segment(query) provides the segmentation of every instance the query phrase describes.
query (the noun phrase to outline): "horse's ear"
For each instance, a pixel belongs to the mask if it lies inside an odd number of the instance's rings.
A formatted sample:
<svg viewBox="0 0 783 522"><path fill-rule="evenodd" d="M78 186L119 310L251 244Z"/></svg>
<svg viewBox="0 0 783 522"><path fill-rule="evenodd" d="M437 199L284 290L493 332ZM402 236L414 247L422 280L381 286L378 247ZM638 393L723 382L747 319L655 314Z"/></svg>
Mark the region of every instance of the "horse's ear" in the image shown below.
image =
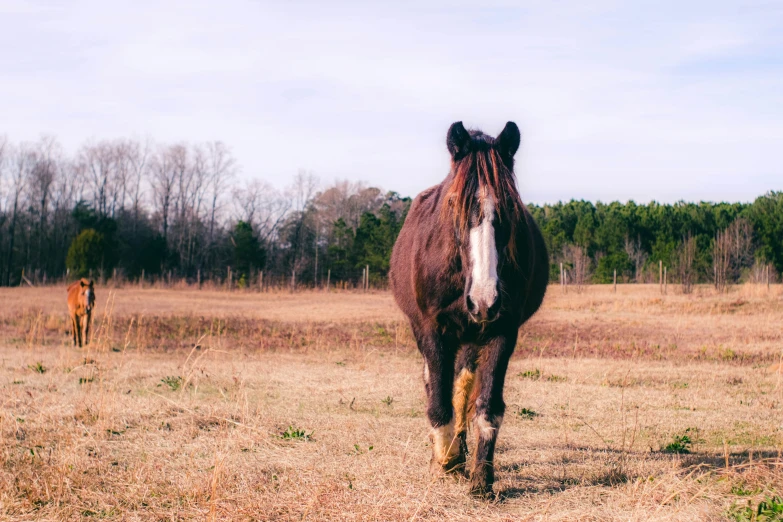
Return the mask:
<svg viewBox="0 0 783 522"><path fill-rule="evenodd" d="M461 121L452 124L449 129L447 135L447 148L452 157L455 161L460 159L466 155L469 149L471 141L471 137Z"/></svg>
<svg viewBox="0 0 783 522"><path fill-rule="evenodd" d="M509 120L501 133L497 137L495 141L495 148L504 156L508 158L512 158L519 148L521 136L517 125Z"/></svg>
<svg viewBox="0 0 783 522"><path fill-rule="evenodd" d="M84 287L85 286L86 286L84 279L82 279L78 282L80 282L80 286Z"/></svg>
<svg viewBox="0 0 783 522"><path fill-rule="evenodd" d="M89 287L92 288L94 287L94 282L95 281L91 280L89 282Z"/></svg>

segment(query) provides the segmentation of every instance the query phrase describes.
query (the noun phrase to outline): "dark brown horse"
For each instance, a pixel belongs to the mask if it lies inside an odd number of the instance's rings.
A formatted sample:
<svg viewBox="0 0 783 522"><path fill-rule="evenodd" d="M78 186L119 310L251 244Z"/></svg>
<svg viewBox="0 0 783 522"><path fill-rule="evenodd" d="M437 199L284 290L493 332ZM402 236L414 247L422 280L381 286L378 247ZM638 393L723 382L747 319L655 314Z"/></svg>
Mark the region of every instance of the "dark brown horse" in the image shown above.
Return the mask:
<svg viewBox="0 0 783 522"><path fill-rule="evenodd" d="M466 471L468 411L473 410L473 427L477 440L470 471L471 491L478 495L490 495L494 480L494 448L504 413L503 387L509 359L514 350L520 326L537 311L544 297L548 278L548 256L542 235L519 197L513 172L514 156L520 144L520 130L510 121L496 139L477 131L467 131L461 122L456 122L448 130L447 146L452 158L451 170L442 183L419 194L413 203L393 250L390 275L391 285L396 301L408 318L424 361L424 379L428 400L427 415L432 428L433 450L431 468L436 472Z"/></svg>

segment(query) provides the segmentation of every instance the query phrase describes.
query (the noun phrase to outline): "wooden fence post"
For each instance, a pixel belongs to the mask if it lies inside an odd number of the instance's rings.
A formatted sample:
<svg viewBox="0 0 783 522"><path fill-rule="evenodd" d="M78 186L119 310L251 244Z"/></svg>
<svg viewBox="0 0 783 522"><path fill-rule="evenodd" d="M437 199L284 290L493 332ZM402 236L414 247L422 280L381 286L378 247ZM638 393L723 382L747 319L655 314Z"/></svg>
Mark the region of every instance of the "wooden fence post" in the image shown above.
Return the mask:
<svg viewBox="0 0 783 522"><path fill-rule="evenodd" d="M263 275L264 277L263 271L259 271L259 291L262 292L263 292Z"/></svg>
<svg viewBox="0 0 783 522"><path fill-rule="evenodd" d="M663 294L663 269L662 260L659 260L659 279L660 293Z"/></svg>
<svg viewBox="0 0 783 522"><path fill-rule="evenodd" d="M326 290L327 292L329 291L330 281L330 274L331 270L329 268L327 274Z"/></svg>
<svg viewBox="0 0 783 522"><path fill-rule="evenodd" d="M296 281L295 274L295 269L296 268L292 269L291 284L291 292L294 292L295 290Z"/></svg>
<svg viewBox="0 0 783 522"><path fill-rule="evenodd" d="M767 264L766 269L766 277L767 289L769 292L770 288L770 266L771 265Z"/></svg>
<svg viewBox="0 0 783 522"><path fill-rule="evenodd" d="M617 288L617 271L618 270L614 269L613 279L613 283L614 287L613 289L615 294L616 294Z"/></svg>
<svg viewBox="0 0 783 522"><path fill-rule="evenodd" d="M365 278L365 291L369 291L369 265L366 265Z"/></svg>
<svg viewBox="0 0 783 522"><path fill-rule="evenodd" d="M231 291L232 281L232 275L231 268L229 265L227 268L227 291Z"/></svg>

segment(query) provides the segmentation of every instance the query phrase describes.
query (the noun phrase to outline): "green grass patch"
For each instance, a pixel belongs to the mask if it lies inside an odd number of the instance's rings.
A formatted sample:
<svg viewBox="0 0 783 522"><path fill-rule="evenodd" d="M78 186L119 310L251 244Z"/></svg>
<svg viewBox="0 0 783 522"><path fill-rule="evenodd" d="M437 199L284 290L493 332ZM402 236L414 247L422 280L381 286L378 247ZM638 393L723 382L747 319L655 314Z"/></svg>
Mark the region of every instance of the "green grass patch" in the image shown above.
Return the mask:
<svg viewBox="0 0 783 522"><path fill-rule="evenodd" d="M519 373L518 375L519 377L534 380L538 380L542 377L542 372L538 369L534 369L532 370L528 370L524 372Z"/></svg>
<svg viewBox="0 0 783 522"><path fill-rule="evenodd" d="M173 391L178 391L181 387L184 379L180 376L167 376L160 380L161 382L169 387Z"/></svg>
<svg viewBox="0 0 783 522"><path fill-rule="evenodd" d="M290 424L287 429L278 436L284 440L294 440L308 442L313 440L312 436L313 436L314 431L312 431L308 434L305 430L296 428Z"/></svg>
<svg viewBox="0 0 783 522"><path fill-rule="evenodd" d="M46 372L47 370L43 365L41 362L36 362L35 364L27 366L33 371L42 374Z"/></svg>
<svg viewBox="0 0 783 522"><path fill-rule="evenodd" d="M747 506L733 506L729 511L729 516L734 520L738 522L764 522L783 521L783 498L777 496L767 497L759 502L759 504L754 508L749 500Z"/></svg>
<svg viewBox="0 0 783 522"><path fill-rule="evenodd" d="M531 409L525 408L521 408L517 413L519 417L524 418L522 419L532 420L540 414Z"/></svg>

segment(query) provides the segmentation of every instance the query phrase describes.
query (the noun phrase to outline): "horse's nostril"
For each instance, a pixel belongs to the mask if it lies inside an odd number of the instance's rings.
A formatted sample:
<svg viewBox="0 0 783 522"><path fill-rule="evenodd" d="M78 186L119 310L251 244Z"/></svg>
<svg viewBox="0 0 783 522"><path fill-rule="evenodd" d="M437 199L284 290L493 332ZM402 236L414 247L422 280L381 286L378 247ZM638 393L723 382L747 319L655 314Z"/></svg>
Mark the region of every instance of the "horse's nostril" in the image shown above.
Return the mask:
<svg viewBox="0 0 783 522"><path fill-rule="evenodd" d="M495 315L499 312L500 308L500 299L496 299L493 304L489 307L488 311L488 315L490 316L494 316Z"/></svg>
<svg viewBox="0 0 783 522"><path fill-rule="evenodd" d="M466 304L467 310L471 313L476 313L476 308L474 303L468 294L466 297Z"/></svg>

